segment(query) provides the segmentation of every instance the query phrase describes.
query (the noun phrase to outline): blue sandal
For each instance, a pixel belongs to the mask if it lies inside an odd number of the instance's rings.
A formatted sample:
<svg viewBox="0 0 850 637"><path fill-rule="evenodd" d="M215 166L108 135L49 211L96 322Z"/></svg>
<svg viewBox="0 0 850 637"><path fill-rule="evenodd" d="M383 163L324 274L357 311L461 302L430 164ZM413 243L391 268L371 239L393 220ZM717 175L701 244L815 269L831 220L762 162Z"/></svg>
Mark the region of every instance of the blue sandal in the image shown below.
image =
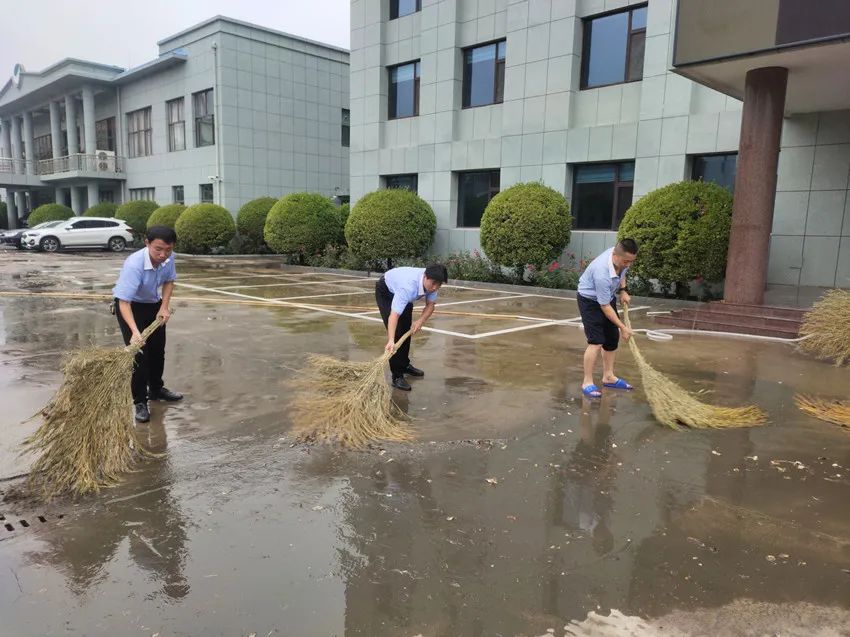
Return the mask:
<svg viewBox="0 0 850 637"><path fill-rule="evenodd" d="M602 394L598 387L594 384L592 384L582 388L582 392L586 397L593 398L601 398Z"/></svg>
<svg viewBox="0 0 850 637"><path fill-rule="evenodd" d="M619 377L615 383L603 383L603 386L607 388L611 388L625 390L632 390L634 386L632 386L621 378Z"/></svg>

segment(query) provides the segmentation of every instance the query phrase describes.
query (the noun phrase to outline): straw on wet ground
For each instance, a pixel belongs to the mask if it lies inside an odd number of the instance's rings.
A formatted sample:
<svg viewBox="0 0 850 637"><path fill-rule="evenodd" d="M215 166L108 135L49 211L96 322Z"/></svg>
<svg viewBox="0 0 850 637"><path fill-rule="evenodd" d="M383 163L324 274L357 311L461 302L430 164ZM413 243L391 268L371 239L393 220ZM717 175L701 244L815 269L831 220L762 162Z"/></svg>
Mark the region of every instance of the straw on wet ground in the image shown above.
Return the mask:
<svg viewBox="0 0 850 637"><path fill-rule="evenodd" d="M822 360L831 360L838 366L850 361L850 291L834 289L828 292L806 313L799 333L804 339L798 344L801 350Z"/></svg>

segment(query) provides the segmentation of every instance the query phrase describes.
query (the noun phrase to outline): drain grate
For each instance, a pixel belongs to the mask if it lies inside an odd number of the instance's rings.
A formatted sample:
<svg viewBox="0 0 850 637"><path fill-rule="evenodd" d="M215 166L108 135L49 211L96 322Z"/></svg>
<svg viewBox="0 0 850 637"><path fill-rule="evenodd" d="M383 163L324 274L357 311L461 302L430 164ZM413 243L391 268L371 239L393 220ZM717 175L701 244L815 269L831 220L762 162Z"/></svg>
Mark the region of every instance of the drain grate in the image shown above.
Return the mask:
<svg viewBox="0 0 850 637"><path fill-rule="evenodd" d="M0 524L2 524L8 532L15 532L16 527L12 520L9 520L4 514L0 514ZM20 517L17 521L18 528L29 528L34 525L28 520ZM43 515L38 515L34 518L30 518L30 520L37 520L40 524L44 524L48 522L51 516ZM57 514L51 517L57 520L60 520L64 518L64 514Z"/></svg>

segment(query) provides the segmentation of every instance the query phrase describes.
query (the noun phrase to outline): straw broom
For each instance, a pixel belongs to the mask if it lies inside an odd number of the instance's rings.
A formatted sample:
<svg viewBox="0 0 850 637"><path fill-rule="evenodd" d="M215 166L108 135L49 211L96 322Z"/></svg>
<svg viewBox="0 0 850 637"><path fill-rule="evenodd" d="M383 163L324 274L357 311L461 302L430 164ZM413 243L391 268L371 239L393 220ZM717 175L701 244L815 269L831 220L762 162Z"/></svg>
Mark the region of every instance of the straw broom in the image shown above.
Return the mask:
<svg viewBox="0 0 850 637"><path fill-rule="evenodd" d="M627 341L640 371L645 394L655 417L659 422L677 430L682 425L694 428L719 428L742 427L760 425L766 422L766 414L756 406L738 407L717 407L700 402L679 385L653 368L642 355L636 342L636 338L632 337ZM631 329L628 305L624 305L624 323Z"/></svg>
<svg viewBox="0 0 850 637"><path fill-rule="evenodd" d="M401 344L412 335L409 331L397 341L393 350L372 361L360 362L343 361L324 355L309 355L306 367L293 383L296 393L293 403L293 429L298 440L306 442L329 441L351 448L361 448L373 441L411 441L413 436L402 412L392 401L392 392L385 379L385 365Z"/></svg>
<svg viewBox="0 0 850 637"><path fill-rule="evenodd" d="M64 492L79 496L116 484L124 473L132 470L139 456L154 457L158 455L143 449L132 422L131 378L135 357L143 345L132 344L122 348L91 347L74 352L64 360L62 368L64 378L57 392L40 413L44 421L34 434L23 442L23 453L30 452L40 454L30 471L29 487L47 501ZM142 332L142 343L162 324L157 320Z"/></svg>
<svg viewBox="0 0 850 637"><path fill-rule="evenodd" d="M850 292L843 290L834 289L826 293L806 314L800 330L800 335L805 338L799 344L800 349L822 360L834 360L835 364L839 366L850 361Z"/></svg>
<svg viewBox="0 0 850 637"><path fill-rule="evenodd" d="M846 428L850 431L850 401L827 400L799 394L795 396L795 403L802 411L821 420L840 425Z"/></svg>

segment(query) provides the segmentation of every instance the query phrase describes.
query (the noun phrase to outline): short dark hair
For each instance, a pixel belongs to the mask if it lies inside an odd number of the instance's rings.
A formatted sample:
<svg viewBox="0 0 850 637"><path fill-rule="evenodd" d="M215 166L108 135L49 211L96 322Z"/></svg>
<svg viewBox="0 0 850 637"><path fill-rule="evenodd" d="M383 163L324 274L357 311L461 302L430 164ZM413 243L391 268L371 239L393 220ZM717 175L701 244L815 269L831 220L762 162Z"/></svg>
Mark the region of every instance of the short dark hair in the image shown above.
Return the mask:
<svg viewBox="0 0 850 637"><path fill-rule="evenodd" d="M146 234L146 239L150 242L159 239L170 245L176 244L177 236L175 230L167 226L161 225L155 225L148 228Z"/></svg>
<svg viewBox="0 0 850 637"><path fill-rule="evenodd" d="M428 265L425 269L425 277L442 284L448 282L448 275L447 268L442 264L435 263Z"/></svg>
<svg viewBox="0 0 850 637"><path fill-rule="evenodd" d="M638 246L637 242L633 239L629 238L625 238L621 240L617 244L621 251L625 252L630 254L637 255L638 251Z"/></svg>

